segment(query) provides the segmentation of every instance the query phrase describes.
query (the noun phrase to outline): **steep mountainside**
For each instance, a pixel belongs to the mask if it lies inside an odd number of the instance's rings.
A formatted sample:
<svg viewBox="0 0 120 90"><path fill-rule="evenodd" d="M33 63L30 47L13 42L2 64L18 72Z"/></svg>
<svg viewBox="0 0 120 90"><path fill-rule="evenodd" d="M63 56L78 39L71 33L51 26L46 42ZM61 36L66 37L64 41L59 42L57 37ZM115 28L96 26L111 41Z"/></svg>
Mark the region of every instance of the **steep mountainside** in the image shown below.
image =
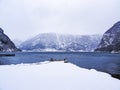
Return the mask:
<svg viewBox="0 0 120 90"><path fill-rule="evenodd" d="M21 49L26 50L42 51L54 51L52 50L57 51L92 51L96 48L100 41L101 37L100 35L65 35L61 34L49 33L43 33L45 34L40 34L37 36L33 38L22 43L20 46Z"/></svg>
<svg viewBox="0 0 120 90"><path fill-rule="evenodd" d="M118 22L112 26L109 30L105 32L101 41L98 47L95 51L99 51L110 52L120 52L120 21Z"/></svg>
<svg viewBox="0 0 120 90"><path fill-rule="evenodd" d="M21 50L17 49L13 42L10 40L8 36L4 34L4 32L0 27L0 51L3 52L4 50L4 52L8 51L9 52L15 51L19 51Z"/></svg>

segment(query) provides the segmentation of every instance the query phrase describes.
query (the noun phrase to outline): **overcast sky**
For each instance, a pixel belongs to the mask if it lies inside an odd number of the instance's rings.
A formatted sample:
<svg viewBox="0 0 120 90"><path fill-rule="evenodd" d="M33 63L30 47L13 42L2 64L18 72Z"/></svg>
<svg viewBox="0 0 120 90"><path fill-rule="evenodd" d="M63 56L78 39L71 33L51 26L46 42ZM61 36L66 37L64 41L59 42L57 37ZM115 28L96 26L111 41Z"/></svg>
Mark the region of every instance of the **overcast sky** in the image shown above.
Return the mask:
<svg viewBox="0 0 120 90"><path fill-rule="evenodd" d="M16 39L25 40L40 33L49 32L63 33L65 34L69 33L70 34L102 34L107 30L115 23L120 20L120 0L0 0L0 27L4 29L5 33L12 39Z"/></svg>

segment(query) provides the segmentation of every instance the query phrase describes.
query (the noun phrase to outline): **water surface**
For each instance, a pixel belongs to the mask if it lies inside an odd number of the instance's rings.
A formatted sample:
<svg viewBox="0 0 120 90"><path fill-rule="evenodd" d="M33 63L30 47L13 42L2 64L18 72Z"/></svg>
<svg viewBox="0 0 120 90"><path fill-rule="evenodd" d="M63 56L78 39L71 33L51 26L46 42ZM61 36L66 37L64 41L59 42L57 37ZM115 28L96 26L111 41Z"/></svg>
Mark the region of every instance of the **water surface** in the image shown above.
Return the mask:
<svg viewBox="0 0 120 90"><path fill-rule="evenodd" d="M62 60L66 58L68 61L80 67L90 69L94 69L105 72L112 74L115 74L120 75L120 54L103 53L93 52L21 52L17 53L14 54L16 54L15 56L7 57L0 57L0 65L8 65L12 64L29 63L34 63L46 61L50 60L52 58L58 60Z"/></svg>

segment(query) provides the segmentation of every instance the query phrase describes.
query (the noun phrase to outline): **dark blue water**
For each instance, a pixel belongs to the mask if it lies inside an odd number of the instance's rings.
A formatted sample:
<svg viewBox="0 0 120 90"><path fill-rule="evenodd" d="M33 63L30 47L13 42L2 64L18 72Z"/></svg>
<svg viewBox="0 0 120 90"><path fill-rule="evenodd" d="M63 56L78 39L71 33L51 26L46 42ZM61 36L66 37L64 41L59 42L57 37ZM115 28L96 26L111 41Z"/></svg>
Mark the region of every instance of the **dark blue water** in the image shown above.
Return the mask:
<svg viewBox="0 0 120 90"><path fill-rule="evenodd" d="M56 59L59 60L64 60L62 59L67 58L68 61L74 64L75 64L80 67L90 69L94 69L105 72L112 74L119 74L120 76L120 54L103 53L97 53L93 52L95 53L85 52L19 52L21 53L16 53L16 55L15 56L5 57L0 57L0 65L8 65L12 64L29 63L33 63L46 61L51 59L50 58Z"/></svg>

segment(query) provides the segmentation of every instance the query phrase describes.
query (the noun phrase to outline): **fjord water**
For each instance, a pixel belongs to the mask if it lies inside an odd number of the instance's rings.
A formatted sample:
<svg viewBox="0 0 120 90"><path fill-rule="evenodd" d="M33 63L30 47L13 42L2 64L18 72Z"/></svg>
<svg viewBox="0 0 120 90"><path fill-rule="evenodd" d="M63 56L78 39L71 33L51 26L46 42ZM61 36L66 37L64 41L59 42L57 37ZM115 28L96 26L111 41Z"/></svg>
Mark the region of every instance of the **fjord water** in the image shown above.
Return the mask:
<svg viewBox="0 0 120 90"><path fill-rule="evenodd" d="M52 58L58 60L62 60L66 58L68 61L80 67L90 69L95 69L97 70L106 72L112 74L116 74L120 75L120 54L105 53L91 52L19 52L18 54L17 52L15 56L5 57L0 57L0 65L8 65L13 64L30 63L35 63L39 62L48 61Z"/></svg>

